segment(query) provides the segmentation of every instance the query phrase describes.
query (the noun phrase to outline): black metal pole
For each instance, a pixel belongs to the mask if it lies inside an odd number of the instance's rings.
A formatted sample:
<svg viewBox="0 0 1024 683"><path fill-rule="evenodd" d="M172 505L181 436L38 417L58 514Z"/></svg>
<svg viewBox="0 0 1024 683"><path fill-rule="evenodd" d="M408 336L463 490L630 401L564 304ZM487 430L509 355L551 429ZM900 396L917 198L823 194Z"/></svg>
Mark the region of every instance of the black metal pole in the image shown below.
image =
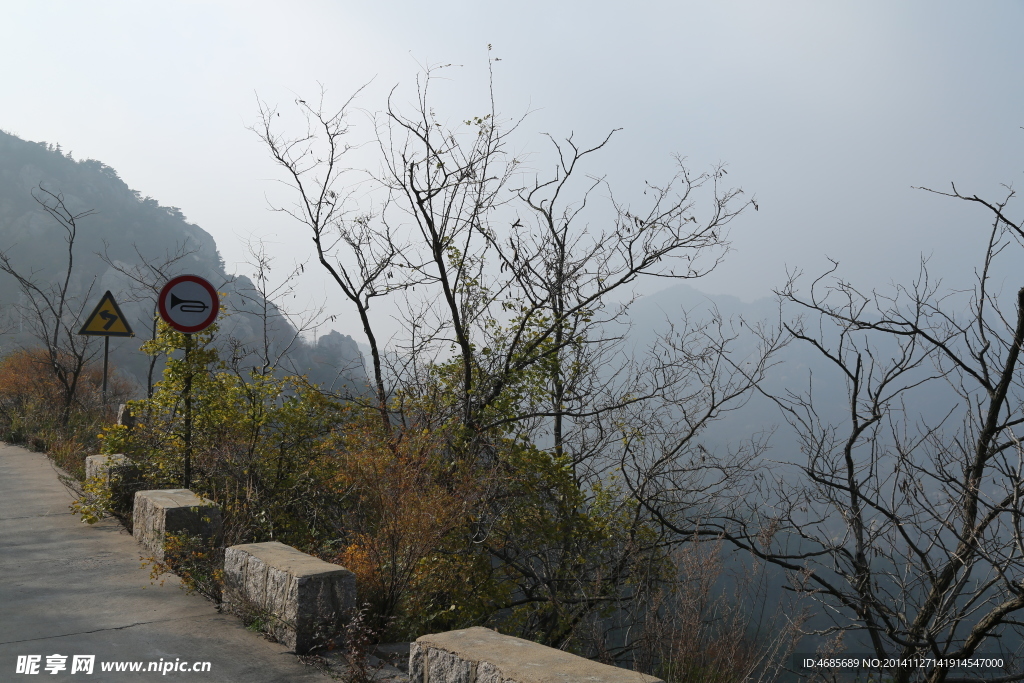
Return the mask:
<svg viewBox="0 0 1024 683"><path fill-rule="evenodd" d="M186 369L184 392L184 439L185 443L184 462L184 488L189 489L191 485L192 427L192 399L191 395L192 379L192 369L190 364L191 334L185 334L185 342L184 353Z"/></svg>
<svg viewBox="0 0 1024 683"><path fill-rule="evenodd" d="M103 372L102 395L102 401L104 406L107 404L107 384L108 366L109 344L110 336L104 336L104 353Z"/></svg>

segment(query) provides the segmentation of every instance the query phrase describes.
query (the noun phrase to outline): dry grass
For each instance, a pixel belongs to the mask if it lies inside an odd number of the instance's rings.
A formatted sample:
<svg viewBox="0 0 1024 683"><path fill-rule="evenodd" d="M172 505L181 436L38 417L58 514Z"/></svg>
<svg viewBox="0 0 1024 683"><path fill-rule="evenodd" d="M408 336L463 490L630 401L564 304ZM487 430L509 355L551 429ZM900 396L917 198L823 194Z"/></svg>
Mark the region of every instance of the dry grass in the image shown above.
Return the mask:
<svg viewBox="0 0 1024 683"><path fill-rule="evenodd" d="M727 570L724 564L721 542L694 542L677 549L673 558L678 571L676 580L658 589L651 597L639 625L641 634L635 652L635 666L639 670L659 676L669 683L728 683L742 681L772 681L779 676L799 638L802 616L778 607L765 609L764 573L756 566Z"/></svg>
<svg viewBox="0 0 1024 683"><path fill-rule="evenodd" d="M9 442L23 444L33 450L46 452L57 465L79 480L84 479L84 460L87 455L98 452L98 435L104 426L115 419L117 405L128 397L131 386L111 369L108 380L108 397L105 403L102 398L102 366L90 365L83 372L76 387L70 411L66 420L63 412L64 390L56 378L45 350L16 350L0 360L0 437Z"/></svg>

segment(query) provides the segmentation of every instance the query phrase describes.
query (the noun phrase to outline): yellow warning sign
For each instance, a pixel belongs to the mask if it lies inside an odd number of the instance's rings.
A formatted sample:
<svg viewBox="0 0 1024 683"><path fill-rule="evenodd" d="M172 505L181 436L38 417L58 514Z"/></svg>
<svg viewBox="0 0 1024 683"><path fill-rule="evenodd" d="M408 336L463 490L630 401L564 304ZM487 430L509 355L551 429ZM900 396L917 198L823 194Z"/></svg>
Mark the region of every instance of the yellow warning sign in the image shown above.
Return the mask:
<svg viewBox="0 0 1024 683"><path fill-rule="evenodd" d="M134 335L126 319L114 299L110 291L106 291L99 303L87 319L79 333L83 335L112 336L130 337Z"/></svg>

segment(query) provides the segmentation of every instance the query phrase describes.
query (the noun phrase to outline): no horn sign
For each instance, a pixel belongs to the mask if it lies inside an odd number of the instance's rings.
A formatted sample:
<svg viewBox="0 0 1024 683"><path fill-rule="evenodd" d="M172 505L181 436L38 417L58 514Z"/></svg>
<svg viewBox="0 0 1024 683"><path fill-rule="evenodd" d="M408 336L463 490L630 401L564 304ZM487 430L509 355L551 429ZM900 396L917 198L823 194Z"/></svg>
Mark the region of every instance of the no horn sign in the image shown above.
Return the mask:
<svg viewBox="0 0 1024 683"><path fill-rule="evenodd" d="M199 332L206 328L214 322L219 312L219 298L216 290L208 281L201 277L193 275L183 275L171 279L161 290L158 301L158 309L162 318L175 330L188 334Z"/></svg>

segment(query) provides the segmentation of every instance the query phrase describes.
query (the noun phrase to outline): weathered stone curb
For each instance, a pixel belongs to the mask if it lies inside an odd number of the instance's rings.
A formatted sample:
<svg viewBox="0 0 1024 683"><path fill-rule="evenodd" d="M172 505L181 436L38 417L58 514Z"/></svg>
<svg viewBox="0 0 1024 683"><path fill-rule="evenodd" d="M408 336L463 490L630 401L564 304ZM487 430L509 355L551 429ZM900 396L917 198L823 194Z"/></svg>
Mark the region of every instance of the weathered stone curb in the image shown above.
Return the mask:
<svg viewBox="0 0 1024 683"><path fill-rule="evenodd" d="M185 532L218 543L220 539L222 523L221 513L217 505L211 501L197 496L187 489L137 491L134 498L133 521L133 536L154 554L155 558L161 562L164 558L164 545L167 534Z"/></svg>
<svg viewBox="0 0 1024 683"><path fill-rule="evenodd" d="M326 644L337 636L343 622L356 607L356 590L355 575L343 567L325 562L277 541L233 546L226 549L224 561L224 601L232 611L259 615L267 618L267 626L273 635L300 655Z"/></svg>
<svg viewBox="0 0 1024 683"><path fill-rule="evenodd" d="M122 454L113 454L109 455L94 455L86 457L85 462L86 479L90 479L96 477L101 477L108 478L111 470L126 465L130 465L130 461Z"/></svg>
<svg viewBox="0 0 1024 683"><path fill-rule="evenodd" d="M594 662L578 656L518 638L503 635L485 628L472 628L422 636L410 648L409 675L412 683L664 683L659 678Z"/></svg>
<svg viewBox="0 0 1024 683"><path fill-rule="evenodd" d="M101 482L103 487L109 491L111 496L110 505L115 514L131 514L135 492L144 485L140 468L122 454L88 456L85 461L86 475L86 480L97 480ZM87 494L87 499L95 499L96 495L91 492Z"/></svg>

